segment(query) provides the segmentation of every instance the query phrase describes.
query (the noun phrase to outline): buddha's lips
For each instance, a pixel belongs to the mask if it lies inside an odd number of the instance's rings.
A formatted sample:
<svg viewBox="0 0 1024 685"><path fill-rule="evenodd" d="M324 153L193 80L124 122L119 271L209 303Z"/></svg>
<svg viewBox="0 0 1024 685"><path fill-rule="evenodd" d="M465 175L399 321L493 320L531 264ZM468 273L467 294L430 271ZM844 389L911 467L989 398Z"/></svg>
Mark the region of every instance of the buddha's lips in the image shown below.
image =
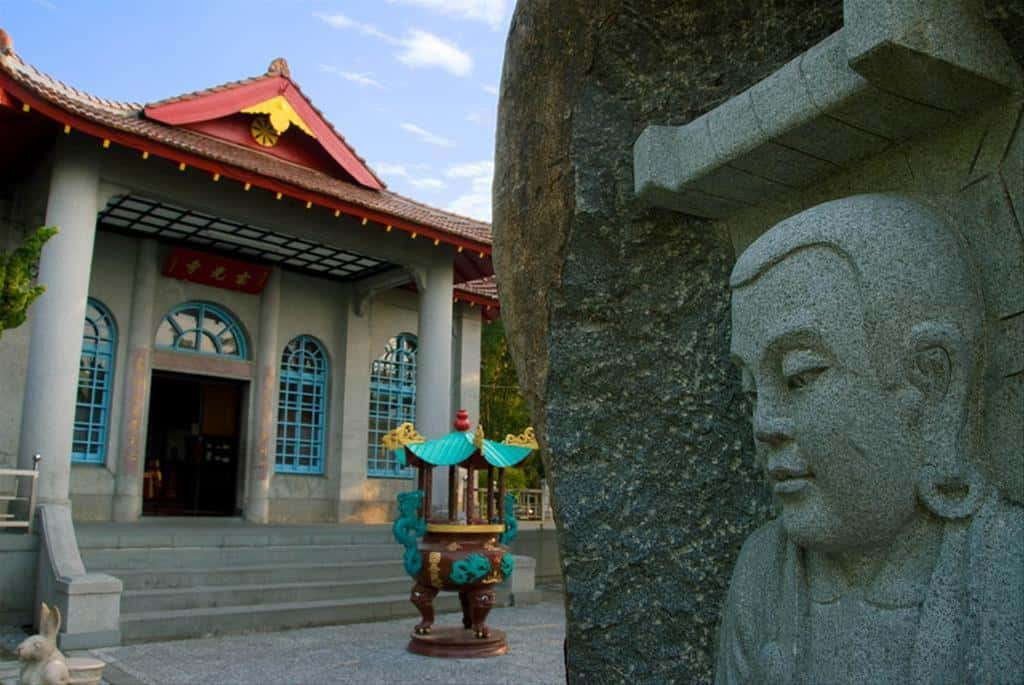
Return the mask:
<svg viewBox="0 0 1024 685"><path fill-rule="evenodd" d="M813 478L813 474L805 464L798 460L781 460L774 463L769 463L768 476L770 480L777 484L792 480Z"/></svg>

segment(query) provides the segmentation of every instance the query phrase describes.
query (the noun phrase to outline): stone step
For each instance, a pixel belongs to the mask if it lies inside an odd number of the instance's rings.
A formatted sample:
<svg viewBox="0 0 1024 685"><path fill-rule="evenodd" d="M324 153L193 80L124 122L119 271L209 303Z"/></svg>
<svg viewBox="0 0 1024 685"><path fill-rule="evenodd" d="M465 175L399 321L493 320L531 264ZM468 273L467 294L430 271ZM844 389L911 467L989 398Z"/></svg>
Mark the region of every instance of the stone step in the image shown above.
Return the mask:
<svg viewBox="0 0 1024 685"><path fill-rule="evenodd" d="M394 554L388 561L377 561L247 565L200 568L163 568L159 567L115 570L112 574L122 580L126 591L242 585L258 585L262 584L343 581L396 577L404 574L400 554Z"/></svg>
<svg viewBox="0 0 1024 685"><path fill-rule="evenodd" d="M408 593L378 597L279 603L249 606L204 608L164 611L121 613L122 639L127 642L135 642L193 637L199 634L212 634L278 630L314 626L385 620L404 617L418 617L418 612L409 600ZM435 601L435 609L440 613L459 610L458 596L453 593L441 593ZM410 633L415 622L410 622Z"/></svg>
<svg viewBox="0 0 1024 685"><path fill-rule="evenodd" d="M390 525L341 527L331 526L261 527L237 527L227 526L212 530L201 529L193 530L183 529L167 530L142 526L112 530L104 526L85 524L76 528L80 549L154 548L175 547L246 547L366 544L386 544L394 542Z"/></svg>
<svg viewBox="0 0 1024 685"><path fill-rule="evenodd" d="M379 597L410 592L414 582L407 575L393 577L377 577L361 580L273 583L187 587L183 588L125 591L121 597L121 613L133 613L253 605Z"/></svg>
<svg viewBox="0 0 1024 685"><path fill-rule="evenodd" d="M94 548L81 550L83 562L90 571L110 572L115 576L117 570L130 569L187 567L194 568L210 568L237 565L257 565L297 563L347 562L384 560L401 558L402 547L394 543L384 544L292 545L212 547L202 546L187 547L119 548Z"/></svg>

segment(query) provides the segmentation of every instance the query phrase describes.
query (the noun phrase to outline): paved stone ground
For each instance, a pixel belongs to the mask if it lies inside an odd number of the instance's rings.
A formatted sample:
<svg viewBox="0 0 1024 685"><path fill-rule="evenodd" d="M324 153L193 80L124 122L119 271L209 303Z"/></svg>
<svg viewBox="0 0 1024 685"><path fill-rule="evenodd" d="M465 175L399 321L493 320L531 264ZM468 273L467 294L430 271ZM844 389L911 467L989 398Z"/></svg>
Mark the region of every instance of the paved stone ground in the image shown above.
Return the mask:
<svg viewBox="0 0 1024 685"><path fill-rule="evenodd" d="M547 599L536 606L494 609L487 623L507 631L511 653L500 658L451 660L417 656L404 651L414 621L409 619L381 622L142 644L96 650L94 654L108 663L106 677L111 685L294 685L399 683L403 682L487 685L506 683L552 685L565 683L563 660L564 612L560 599ZM458 625L459 614L440 616L437 625Z"/></svg>

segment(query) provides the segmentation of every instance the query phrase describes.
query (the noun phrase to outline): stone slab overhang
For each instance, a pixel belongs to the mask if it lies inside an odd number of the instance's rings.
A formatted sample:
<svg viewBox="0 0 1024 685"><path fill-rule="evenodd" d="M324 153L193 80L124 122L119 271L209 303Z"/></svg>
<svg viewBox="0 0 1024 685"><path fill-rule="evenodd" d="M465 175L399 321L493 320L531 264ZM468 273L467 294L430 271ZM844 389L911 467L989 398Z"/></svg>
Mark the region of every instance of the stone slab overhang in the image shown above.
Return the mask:
<svg viewBox="0 0 1024 685"><path fill-rule="evenodd" d="M844 0L844 27L739 95L683 126L648 125L634 145L634 179L636 195L644 204L717 220L781 199L900 142L942 127L997 99L1021 91L1021 74L1004 40L984 16L978 0Z"/></svg>

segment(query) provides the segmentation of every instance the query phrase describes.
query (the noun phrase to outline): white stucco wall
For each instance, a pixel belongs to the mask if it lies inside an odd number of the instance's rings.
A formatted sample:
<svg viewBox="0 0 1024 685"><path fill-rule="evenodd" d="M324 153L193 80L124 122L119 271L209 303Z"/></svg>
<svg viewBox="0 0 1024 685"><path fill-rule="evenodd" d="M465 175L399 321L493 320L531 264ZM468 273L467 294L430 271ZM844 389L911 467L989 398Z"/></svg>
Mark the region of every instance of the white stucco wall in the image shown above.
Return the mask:
<svg viewBox="0 0 1024 685"><path fill-rule="evenodd" d="M315 477L273 473L270 486L270 517L272 521L386 521L394 514L396 493L413 488L413 480L367 477L370 366L391 337L403 332L418 334L419 295L401 288L376 295L361 316L354 311L351 285L286 271L281 273L281 302L277 333L280 348L297 335L310 334L322 341L330 359L329 407L324 475ZM237 188L210 184L208 180L110 153L104 155L102 193L138 185L141 193L236 218L255 220L264 216L268 227L283 230L334 243L340 241L360 251L405 263L438 258L439 252L425 241L396 240L393 235L369 233L355 223L326 218ZM119 329L105 465L75 464L71 471L71 499L76 520L108 520L111 516L124 412L124 394L137 254L142 238L97 231L88 293L109 308ZM5 332L0 347L0 464L16 464L31 327ZM179 303L196 300L214 303L231 313L245 330L253 360L259 347L261 297L162 277L157 278L153 304L152 336L164 314ZM479 310L455 306L452 406L468 408L475 423L479 401ZM43 162L40 172L22 182L23 188L0 191L0 246L10 246L29 228L40 224L44 214L48 174ZM254 443L255 409L251 384L244 401L241 464L237 500L243 506L249 455ZM81 337L81 323L67 322L67 335ZM158 263L161 269L171 248L160 246Z"/></svg>
<svg viewBox="0 0 1024 685"><path fill-rule="evenodd" d="M395 498L398 492L411 490L415 481L408 479L370 477L366 474L369 449L369 380L372 361L383 354L389 339L401 333L418 334L418 294L405 290L397 289L380 294L370 302L364 315L363 330L368 339L368 344L361 344L359 340L351 340L352 353L349 382L354 384L349 394L353 414L360 417L356 423L361 430L352 431L349 438L352 442L345 454L349 485L344 489L340 516L345 521L381 522L390 519L395 511Z"/></svg>
<svg viewBox="0 0 1024 685"><path fill-rule="evenodd" d="M5 331L0 338L0 466L13 467L17 466L17 459L30 334L31 327L27 323L16 329ZM45 199L48 186L48 163L41 162L38 169L19 182L6 184L0 191L0 249L7 250L16 247L27 234L43 223L45 211Z"/></svg>
<svg viewBox="0 0 1024 685"><path fill-rule="evenodd" d="M328 407L324 475L301 475L274 472L270 485L270 520L275 521L333 521L336 517L341 467L340 461L344 405L345 313L348 302L348 286L291 272L281 272L281 301L278 331L278 342L281 349L298 335L309 335L318 339L327 351L330 376L328 384Z"/></svg>
<svg viewBox="0 0 1024 685"><path fill-rule="evenodd" d="M134 278L138 239L100 231L96 235L90 279L89 296L99 301L109 309L113 317L117 331L114 374L111 380L112 393L104 464L72 464L71 485L72 512L77 520L108 520L111 515L112 500L117 463L119 431L123 404L122 398L123 390L122 375L126 369L128 328L130 320L132 285ZM67 335L82 336L82 325L67 324Z"/></svg>

